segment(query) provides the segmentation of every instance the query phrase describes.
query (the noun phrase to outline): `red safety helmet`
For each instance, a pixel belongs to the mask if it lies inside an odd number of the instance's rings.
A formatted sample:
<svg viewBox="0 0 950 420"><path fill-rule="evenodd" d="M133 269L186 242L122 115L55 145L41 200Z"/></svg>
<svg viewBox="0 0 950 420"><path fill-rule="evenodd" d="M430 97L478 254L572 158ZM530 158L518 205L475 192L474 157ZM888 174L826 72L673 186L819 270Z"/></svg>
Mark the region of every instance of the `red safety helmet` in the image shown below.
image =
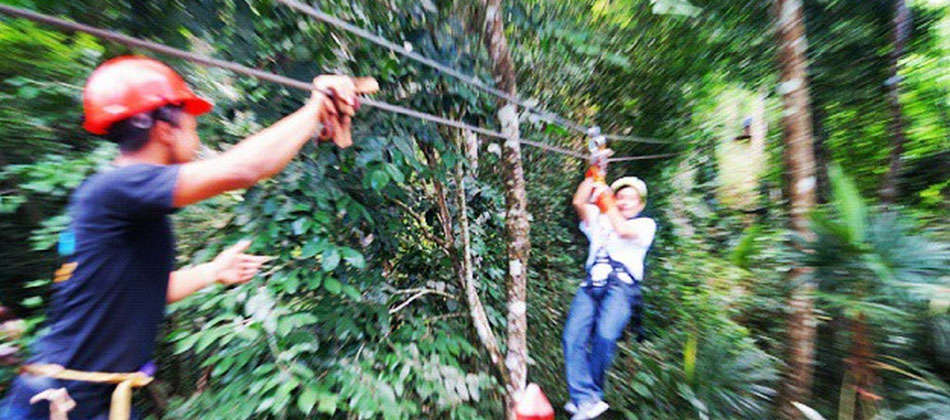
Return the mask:
<svg viewBox="0 0 950 420"><path fill-rule="evenodd" d="M112 124L137 114L153 110L169 104L181 105L186 113L200 115L210 111L214 107L211 102L196 95L176 72L166 65L154 59L138 56L122 56L107 61L95 69L87 81L83 94L84 116L84 128L94 134L102 135L107 133Z"/></svg>

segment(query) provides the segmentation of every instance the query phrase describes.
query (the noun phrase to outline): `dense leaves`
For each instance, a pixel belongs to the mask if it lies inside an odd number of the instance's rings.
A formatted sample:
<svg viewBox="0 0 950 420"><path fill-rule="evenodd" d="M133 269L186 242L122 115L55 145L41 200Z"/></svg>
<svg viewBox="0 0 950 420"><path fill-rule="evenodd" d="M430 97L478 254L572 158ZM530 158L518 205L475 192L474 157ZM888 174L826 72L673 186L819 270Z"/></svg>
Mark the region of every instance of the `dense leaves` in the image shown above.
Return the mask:
<svg viewBox="0 0 950 420"><path fill-rule="evenodd" d="M793 252L785 224L775 45L768 2L676 0L506 1L505 21L518 76L518 94L581 124L598 124L608 132L658 138L662 143L616 142L620 155L677 152L674 158L613 164L609 175L637 174L651 186L647 213L661 226L648 259L643 344L626 334L611 372L606 398L617 415L632 418L770 418L783 348L787 269L793 261L812 264L821 308L815 400L806 404L829 418L840 411L850 337L844 327L861 313L870 317L882 414L911 419L946 410L950 356L946 264L948 33L948 10L926 1L910 2L914 26L901 72L908 141L897 212L880 211L872 198L886 169L890 137L885 89L890 18L886 2L806 1L812 93L824 207L813 217L817 238L807 253ZM475 275L489 323L499 336L506 330L504 183L495 139L482 138L475 157L465 153L459 131L364 108L354 124L355 147L341 151L328 144L309 144L282 174L257 186L191 206L175 215L180 266L203 262L240 238L253 240L251 251L276 257L252 283L232 288L212 287L171 306L159 341L157 391L138 394L137 404L158 418L501 418L503 387L472 325L459 276L460 220L468 218ZM84 35L64 34L18 20L0 19L0 240L2 302L30 320L25 346L39 330L59 232L66 226L65 206L71 189L115 155L115 148L80 131L80 86L96 63L129 50ZM372 76L380 80L382 100L496 129L494 97L269 1L146 2L13 1L9 3L140 36L304 80L326 71ZM575 159L523 148L533 247L528 269L529 381L538 382L556 406L567 400L560 343L563 320L582 273L586 247L568 200L585 164ZM481 16L475 1L320 1L321 9L489 83L490 61L479 37ZM265 82L171 60L197 90L216 100L215 112L198 120L204 144L219 151L297 108L306 96ZM736 137L761 96L767 134L751 188L735 188L737 167L754 159ZM529 113L521 114L523 138L580 150L586 140ZM455 206L461 172L468 213Z"/></svg>

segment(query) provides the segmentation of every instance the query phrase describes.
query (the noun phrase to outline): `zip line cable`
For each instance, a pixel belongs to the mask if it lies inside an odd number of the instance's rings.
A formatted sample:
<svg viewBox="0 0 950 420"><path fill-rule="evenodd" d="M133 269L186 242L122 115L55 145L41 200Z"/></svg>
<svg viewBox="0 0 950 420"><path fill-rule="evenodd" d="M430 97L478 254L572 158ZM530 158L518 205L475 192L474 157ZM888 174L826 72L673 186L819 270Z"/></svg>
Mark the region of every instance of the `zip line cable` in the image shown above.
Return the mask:
<svg viewBox="0 0 950 420"><path fill-rule="evenodd" d="M637 136L626 136L620 135L606 134L605 136L608 140L615 141L628 141L641 143L654 144L671 144L670 142L661 140Z"/></svg>
<svg viewBox="0 0 950 420"><path fill-rule="evenodd" d="M536 105L530 104L518 97L488 85L473 76L468 75L408 49L378 35L336 17L323 12L318 9L295 0L277 0L277 2L314 18L320 21L351 33L366 40L425 65L493 95L523 107L544 120L581 133L586 133L588 128L568 120L552 112L547 111ZM653 144L670 144L670 142L656 139L634 136L606 135L608 139L620 141L629 141Z"/></svg>
<svg viewBox="0 0 950 420"><path fill-rule="evenodd" d="M567 121L555 114L548 112L513 95L488 85L473 76L468 75L421 55L367 30L354 25L341 19L323 12L318 9L295 0L277 0L277 2L297 11L310 16L320 21L351 33L373 43L444 73L484 91L530 110L535 114L546 120L585 133L586 128Z"/></svg>
<svg viewBox="0 0 950 420"><path fill-rule="evenodd" d="M161 44L82 24L72 22L33 12L4 5L0 5L0 12L72 31L83 32L124 45L146 49L206 66L222 68L238 73L290 87L308 91L314 91L313 84L268 72L255 69L235 63L185 51ZM361 103L384 110L463 129L469 130L493 137L504 138L502 134L498 132L468 125L460 122L371 99L363 97Z"/></svg>
<svg viewBox="0 0 950 420"><path fill-rule="evenodd" d="M607 161L610 162L618 162L631 161L652 159L656 159L670 157L678 155L677 153L666 153L664 154L644 155L634 156L630 156L614 158L608 158Z"/></svg>
<svg viewBox="0 0 950 420"><path fill-rule="evenodd" d="M116 32L68 21L42 14L5 5L0 5L0 13L22 18L72 31L86 33L127 46L142 48L202 65L226 69L236 73L245 75L310 92L314 90L313 84L268 72L255 69L235 63L185 51L161 44L124 35ZM507 137L496 131L470 125L460 121L453 120L365 97L361 97L361 103L381 110L470 131L496 138L506 139ZM581 159L587 159L586 155L563 148L521 138L520 142L530 146Z"/></svg>
<svg viewBox="0 0 950 420"><path fill-rule="evenodd" d="M189 52L154 42L132 37L115 32L61 19L27 10L0 4L0 13L21 18L71 31L87 33L97 37L132 47L142 48L205 66L221 68L234 72L309 92L314 90L313 84L269 72L255 69L232 62L209 57L204 55ZM452 127L470 131L494 138L507 139L502 133L404 107L362 96L361 103L382 110ZM589 159L588 155L560 147L521 138L520 143L548 151L584 160ZM608 159L611 162L663 158L674 154L635 156Z"/></svg>

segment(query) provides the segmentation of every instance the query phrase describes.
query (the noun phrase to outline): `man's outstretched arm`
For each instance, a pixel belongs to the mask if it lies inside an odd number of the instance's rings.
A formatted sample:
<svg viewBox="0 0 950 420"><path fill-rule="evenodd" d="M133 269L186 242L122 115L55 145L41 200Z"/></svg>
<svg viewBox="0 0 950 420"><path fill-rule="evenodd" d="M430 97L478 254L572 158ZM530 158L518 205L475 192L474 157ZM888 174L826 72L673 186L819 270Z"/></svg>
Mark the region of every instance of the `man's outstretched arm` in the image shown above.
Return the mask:
<svg viewBox="0 0 950 420"><path fill-rule="evenodd" d="M311 99L300 109L267 128L243 140L227 151L214 158L184 164L179 171L173 198L173 205L179 208L231 190L247 188L261 180L273 176L284 168L308 140L313 137L321 121L337 121L353 116L358 106L355 87L351 78L346 76L319 76L314 81L315 89ZM334 94L329 98L320 91L328 91Z"/></svg>

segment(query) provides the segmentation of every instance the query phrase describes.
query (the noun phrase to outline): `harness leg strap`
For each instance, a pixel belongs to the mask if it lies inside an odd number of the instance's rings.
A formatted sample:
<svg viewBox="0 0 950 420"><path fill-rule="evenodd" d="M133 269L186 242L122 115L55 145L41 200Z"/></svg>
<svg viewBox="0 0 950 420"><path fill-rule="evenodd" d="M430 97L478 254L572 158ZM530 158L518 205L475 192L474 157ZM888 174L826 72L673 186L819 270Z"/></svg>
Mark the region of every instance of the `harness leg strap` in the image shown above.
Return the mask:
<svg viewBox="0 0 950 420"><path fill-rule="evenodd" d="M131 405L133 380L126 380L117 385L112 395L109 416L109 420L129 420L131 416Z"/></svg>
<svg viewBox="0 0 950 420"><path fill-rule="evenodd" d="M131 407L132 389L146 386L154 379L144 372L120 373L98 372L89 372L67 369L59 365L51 364L29 364L21 367L21 373L49 377L57 379L98 383L111 383L117 385L112 395L110 409L109 420L128 420L131 415ZM39 400L46 393L54 390L46 390L32 398Z"/></svg>

